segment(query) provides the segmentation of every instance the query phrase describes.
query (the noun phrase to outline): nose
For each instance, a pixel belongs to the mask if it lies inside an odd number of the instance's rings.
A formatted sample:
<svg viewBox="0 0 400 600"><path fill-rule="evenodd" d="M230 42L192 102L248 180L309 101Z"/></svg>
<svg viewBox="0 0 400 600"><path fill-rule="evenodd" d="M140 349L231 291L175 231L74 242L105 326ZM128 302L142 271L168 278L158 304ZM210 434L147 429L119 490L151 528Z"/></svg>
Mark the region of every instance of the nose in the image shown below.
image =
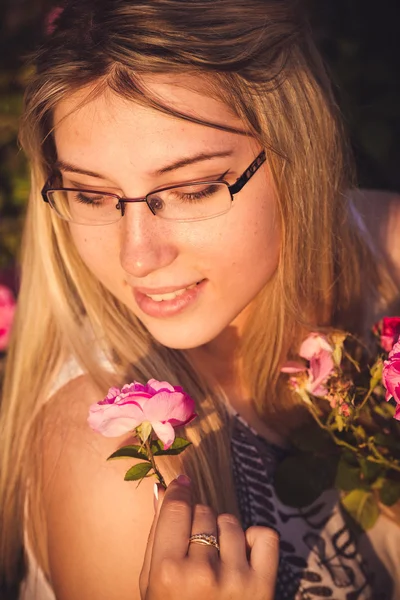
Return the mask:
<svg viewBox="0 0 400 600"><path fill-rule="evenodd" d="M178 254L178 249L173 237L173 230L172 223L154 215L145 202L125 204L125 214L121 220L120 239L120 262L123 269L133 277L144 278L152 272L166 267L174 261Z"/></svg>

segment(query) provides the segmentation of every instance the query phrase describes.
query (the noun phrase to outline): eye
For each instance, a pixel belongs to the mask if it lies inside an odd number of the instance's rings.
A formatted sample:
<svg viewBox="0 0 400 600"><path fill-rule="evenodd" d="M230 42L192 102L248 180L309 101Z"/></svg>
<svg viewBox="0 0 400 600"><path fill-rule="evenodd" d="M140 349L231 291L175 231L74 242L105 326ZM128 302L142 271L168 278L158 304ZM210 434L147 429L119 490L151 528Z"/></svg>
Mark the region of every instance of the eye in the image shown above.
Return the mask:
<svg viewBox="0 0 400 600"><path fill-rule="evenodd" d="M205 187L204 184L193 184L191 185L183 186L175 188L169 190L168 195L168 200L174 202L199 202L214 195L222 190L226 186L221 187L220 185L216 184L209 185Z"/></svg>
<svg viewBox="0 0 400 600"><path fill-rule="evenodd" d="M194 189L191 191L187 191L182 193L182 198L184 201L193 202L200 201L211 196L221 188L218 186L214 185L208 187L204 189Z"/></svg>
<svg viewBox="0 0 400 600"><path fill-rule="evenodd" d="M73 199L77 202L84 204L88 204L97 205L101 204L104 200L105 196L101 194L83 194L82 192L78 192L74 194L74 198Z"/></svg>

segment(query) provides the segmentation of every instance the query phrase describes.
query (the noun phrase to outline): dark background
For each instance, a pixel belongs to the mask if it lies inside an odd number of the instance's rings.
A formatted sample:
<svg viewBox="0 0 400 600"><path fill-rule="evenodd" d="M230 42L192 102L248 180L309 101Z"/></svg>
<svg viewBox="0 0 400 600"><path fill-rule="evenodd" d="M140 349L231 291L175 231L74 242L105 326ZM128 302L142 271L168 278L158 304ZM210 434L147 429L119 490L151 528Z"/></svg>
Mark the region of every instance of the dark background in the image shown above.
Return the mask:
<svg viewBox="0 0 400 600"><path fill-rule="evenodd" d="M346 125L350 134L357 163L360 186L400 191L400 146L398 142L400 131L400 92L399 88L400 56L398 40L399 25L397 0L369 2L365 0L304 0L319 48L322 52L333 80ZM24 65L25 57L41 38L45 16L55 4L48 0L0 0L0 281L13 283L10 273L18 249L21 220L29 188L25 159L18 149L16 138L23 91L30 69Z"/></svg>

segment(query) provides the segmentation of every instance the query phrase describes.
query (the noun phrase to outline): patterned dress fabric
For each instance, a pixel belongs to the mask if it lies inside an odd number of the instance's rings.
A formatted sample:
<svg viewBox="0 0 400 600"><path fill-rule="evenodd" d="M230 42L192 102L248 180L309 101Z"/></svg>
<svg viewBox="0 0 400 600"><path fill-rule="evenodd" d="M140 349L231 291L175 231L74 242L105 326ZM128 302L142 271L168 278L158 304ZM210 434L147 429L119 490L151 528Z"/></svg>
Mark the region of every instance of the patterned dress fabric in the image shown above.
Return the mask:
<svg viewBox="0 0 400 600"><path fill-rule="evenodd" d="M393 596L393 584L389 574L371 548L366 561L359 551L357 541L347 525L339 508L337 491L324 492L312 505L302 509L291 508L281 503L274 491L273 482L274 472L280 460L284 458L287 451L268 442L254 431L240 416L236 414L232 439L233 472L243 528L253 525L269 526L280 534L280 561L275 600L314 600L325 598L332 600L391 600Z"/></svg>

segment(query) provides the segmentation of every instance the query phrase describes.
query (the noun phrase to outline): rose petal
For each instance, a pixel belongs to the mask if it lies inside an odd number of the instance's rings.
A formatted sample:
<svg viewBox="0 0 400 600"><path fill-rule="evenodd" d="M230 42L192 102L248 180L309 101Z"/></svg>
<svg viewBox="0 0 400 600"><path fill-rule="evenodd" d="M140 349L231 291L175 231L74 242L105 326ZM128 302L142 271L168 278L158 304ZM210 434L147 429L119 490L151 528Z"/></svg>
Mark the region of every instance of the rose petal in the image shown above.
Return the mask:
<svg viewBox="0 0 400 600"><path fill-rule="evenodd" d="M134 381L134 382L129 384L125 384L121 390L121 393L125 394L128 393L143 393L148 394L147 386L142 384L139 382Z"/></svg>
<svg viewBox="0 0 400 600"><path fill-rule="evenodd" d="M303 358L310 360L317 354L318 354L322 351L333 352L332 348L325 337L321 335L316 333L311 333L301 345L299 355Z"/></svg>
<svg viewBox="0 0 400 600"><path fill-rule="evenodd" d="M322 350L319 355L311 359L309 372L311 376L311 380L306 388L311 393L317 396L324 396L327 391L324 385L323 385L331 374L334 369L334 364L331 351Z"/></svg>
<svg viewBox="0 0 400 600"><path fill-rule="evenodd" d="M102 405L103 404L113 404L115 400L118 396L120 393L120 389L116 387L111 387L108 392L107 395L104 400L100 401L98 404Z"/></svg>
<svg viewBox="0 0 400 600"><path fill-rule="evenodd" d="M165 390L171 392L175 392L176 390L175 389L172 385L165 381L158 381L154 379L150 379L147 384L150 389L155 392L160 392L158 391Z"/></svg>
<svg viewBox="0 0 400 600"><path fill-rule="evenodd" d="M394 357L397 353L398 354L400 355L400 342L397 342L393 347L390 353L389 354L389 359Z"/></svg>
<svg viewBox="0 0 400 600"><path fill-rule="evenodd" d="M143 412L138 404L132 403L123 405L111 404L106 404L102 405L98 404L92 404L89 408L89 413L88 422L90 427L96 431L107 437L117 437L135 429L143 420Z"/></svg>
<svg viewBox="0 0 400 600"><path fill-rule="evenodd" d="M134 402L138 404L142 407L147 402L151 395L141 391L139 392L131 392L123 394L122 393L116 398L115 403L120 405L129 403Z"/></svg>
<svg viewBox="0 0 400 600"><path fill-rule="evenodd" d="M145 403L143 409L146 419L152 423L157 421L164 422L174 420L174 425L185 424L193 417L195 407L194 402L190 397L182 393L161 391L156 394Z"/></svg>
<svg viewBox="0 0 400 600"><path fill-rule="evenodd" d="M395 398L396 402L400 402L400 392L399 388L400 384L400 357L395 352L389 359L385 361L382 374L382 381L387 391L386 396L386 401L391 397Z"/></svg>
<svg viewBox="0 0 400 600"><path fill-rule="evenodd" d="M158 438L162 441L164 445L164 449L168 449L172 444L175 438L175 433L174 429L170 423L162 423L157 421L152 423L153 428Z"/></svg>

